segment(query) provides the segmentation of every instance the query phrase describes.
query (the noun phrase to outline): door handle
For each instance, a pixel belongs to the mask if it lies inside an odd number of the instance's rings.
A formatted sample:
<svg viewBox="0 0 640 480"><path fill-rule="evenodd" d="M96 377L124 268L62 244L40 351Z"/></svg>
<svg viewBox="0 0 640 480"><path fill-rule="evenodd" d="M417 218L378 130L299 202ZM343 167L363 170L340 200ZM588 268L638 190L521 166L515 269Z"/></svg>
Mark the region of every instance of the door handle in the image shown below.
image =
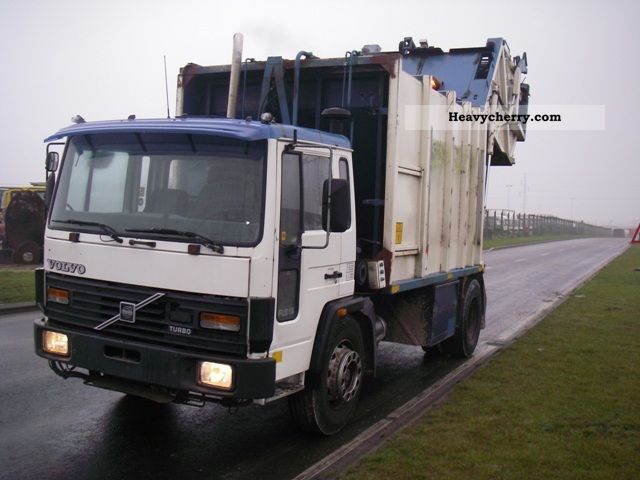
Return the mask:
<svg viewBox="0 0 640 480"><path fill-rule="evenodd" d="M326 273L324 276L325 279L337 279L342 277L342 272L338 271L334 271L334 272L330 274Z"/></svg>

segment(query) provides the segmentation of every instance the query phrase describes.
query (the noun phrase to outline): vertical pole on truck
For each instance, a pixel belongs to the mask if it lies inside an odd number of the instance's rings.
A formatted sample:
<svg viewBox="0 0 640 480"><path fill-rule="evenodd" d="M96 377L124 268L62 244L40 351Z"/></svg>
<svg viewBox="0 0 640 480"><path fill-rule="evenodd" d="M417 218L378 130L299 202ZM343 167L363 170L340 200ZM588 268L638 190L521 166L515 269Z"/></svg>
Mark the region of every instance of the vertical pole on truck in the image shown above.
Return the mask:
<svg viewBox="0 0 640 480"><path fill-rule="evenodd" d="M292 121L292 125L296 126L298 121L298 102L299 90L300 72L300 68L301 58L304 56L306 59L315 58L312 52L301 51L296 54L294 65L294 81L293 92Z"/></svg>
<svg viewBox="0 0 640 480"><path fill-rule="evenodd" d="M248 63L256 62L254 58L247 58L243 63L243 85L241 105L241 117L239 118L245 119L245 99L246 91L247 71Z"/></svg>
<svg viewBox="0 0 640 480"><path fill-rule="evenodd" d="M235 33L233 39L233 47L231 68L229 86L229 92L227 110L227 118L235 118L237 100L237 96L239 83L242 54L243 44L243 35L240 33Z"/></svg>
<svg viewBox="0 0 640 480"><path fill-rule="evenodd" d="M169 102L168 85L167 73L166 60L166 55L163 55L164 66L165 82L166 97L167 107L167 118L170 118Z"/></svg>

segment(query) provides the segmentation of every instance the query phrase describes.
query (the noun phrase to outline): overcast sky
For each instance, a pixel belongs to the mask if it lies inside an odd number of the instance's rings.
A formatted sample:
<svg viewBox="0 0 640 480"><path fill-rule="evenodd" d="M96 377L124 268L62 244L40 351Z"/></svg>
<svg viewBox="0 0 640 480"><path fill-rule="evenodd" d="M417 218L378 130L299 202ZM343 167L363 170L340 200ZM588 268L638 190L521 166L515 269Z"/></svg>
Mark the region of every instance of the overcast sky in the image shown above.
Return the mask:
<svg viewBox="0 0 640 480"><path fill-rule="evenodd" d="M43 180L44 138L70 122L71 115L80 114L87 120L125 118L133 112L139 118L165 116L166 108L162 54L167 54L171 110L174 114L176 77L179 67L191 62L203 65L229 64L233 32L244 32L244 56L264 60L269 54L293 58L298 50L310 50L320 57L335 57L368 43L379 43L384 50L395 50L402 37L427 38L430 44L444 49L483 46L489 37L504 37L515 56L527 51L532 105L605 105L605 129L594 131L530 131L526 141L517 145L515 166L491 169L487 208L508 208L526 212L555 214L602 225L635 226L640 222L640 164L636 114L640 105L636 48L640 47L640 4L636 1L548 1L526 2L500 1L377 1L211 1L114 0L99 2L68 0L0 0L0 89L2 93L0 185ZM526 199L524 195L524 176L527 182Z"/></svg>

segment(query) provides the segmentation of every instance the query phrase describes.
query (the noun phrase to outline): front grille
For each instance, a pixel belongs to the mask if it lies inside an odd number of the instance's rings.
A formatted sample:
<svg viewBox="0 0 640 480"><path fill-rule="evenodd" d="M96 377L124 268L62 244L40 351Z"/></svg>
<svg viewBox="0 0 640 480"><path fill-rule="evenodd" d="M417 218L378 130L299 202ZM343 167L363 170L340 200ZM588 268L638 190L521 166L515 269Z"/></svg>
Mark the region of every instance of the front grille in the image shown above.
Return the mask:
<svg viewBox="0 0 640 480"><path fill-rule="evenodd" d="M117 322L101 331L107 336L134 340L174 347L187 347L211 353L220 353L244 356L246 352L247 299L228 298L155 289L112 282L108 282L48 273L46 279L47 286L70 291L70 300L68 305L51 302L46 303L45 313L51 323L90 329L95 333L94 327L118 314L121 301L138 303L156 293L165 293L163 297L137 311L135 323ZM236 315L241 319L241 332L226 332L199 328L198 323L199 316L202 311ZM190 335L174 333L182 329L170 330L170 326L192 330Z"/></svg>

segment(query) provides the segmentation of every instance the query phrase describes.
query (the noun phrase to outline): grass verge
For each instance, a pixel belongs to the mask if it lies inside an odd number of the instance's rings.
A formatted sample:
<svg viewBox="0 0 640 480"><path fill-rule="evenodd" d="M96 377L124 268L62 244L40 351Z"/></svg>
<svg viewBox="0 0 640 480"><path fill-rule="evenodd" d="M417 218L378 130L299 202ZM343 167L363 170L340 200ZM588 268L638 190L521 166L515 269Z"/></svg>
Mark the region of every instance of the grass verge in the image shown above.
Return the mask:
<svg viewBox="0 0 640 480"><path fill-rule="evenodd" d="M458 386L446 403L428 414L376 452L366 457L342 477L349 480L370 479L569 479L640 479L640 325L640 270L640 247L631 247L525 336L499 354L488 364Z"/></svg>
<svg viewBox="0 0 640 480"><path fill-rule="evenodd" d="M30 302L35 300L35 279L33 270L15 269L2 269L0 272L0 304L15 303Z"/></svg>
<svg viewBox="0 0 640 480"><path fill-rule="evenodd" d="M538 236L516 237L504 237L489 239L484 239L483 244L483 249L488 249L514 245L533 243L540 243L550 241L568 240L578 238L587 238L587 237L572 235L536 235Z"/></svg>

